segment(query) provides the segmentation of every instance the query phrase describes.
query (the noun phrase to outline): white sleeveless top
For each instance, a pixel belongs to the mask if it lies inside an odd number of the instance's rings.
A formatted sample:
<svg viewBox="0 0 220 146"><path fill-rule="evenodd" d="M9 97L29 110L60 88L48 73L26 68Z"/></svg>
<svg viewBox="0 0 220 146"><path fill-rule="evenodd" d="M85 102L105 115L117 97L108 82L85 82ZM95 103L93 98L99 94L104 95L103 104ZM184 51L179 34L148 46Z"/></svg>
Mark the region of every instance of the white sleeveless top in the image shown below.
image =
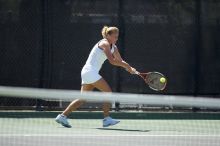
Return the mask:
<svg viewBox="0 0 220 146"><path fill-rule="evenodd" d="M99 48L99 45L98 47L100 40L93 48L90 53L85 65L84 66L83 68L92 69L93 69L99 72L99 71L101 68L103 64L107 58L107 57L102 48ZM112 43L111 53L114 53L114 48L117 47L113 44Z"/></svg>

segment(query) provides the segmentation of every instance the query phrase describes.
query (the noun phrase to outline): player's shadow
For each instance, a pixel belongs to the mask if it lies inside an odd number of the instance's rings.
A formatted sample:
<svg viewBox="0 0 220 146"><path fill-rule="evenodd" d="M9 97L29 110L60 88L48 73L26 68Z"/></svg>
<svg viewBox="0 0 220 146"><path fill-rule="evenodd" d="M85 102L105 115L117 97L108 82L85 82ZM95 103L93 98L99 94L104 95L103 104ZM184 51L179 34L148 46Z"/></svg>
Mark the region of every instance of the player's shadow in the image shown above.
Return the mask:
<svg viewBox="0 0 220 146"><path fill-rule="evenodd" d="M150 130L140 130L128 129L124 129L110 128L97 128L95 129L102 130L109 130L120 131L124 131L137 132L150 132Z"/></svg>

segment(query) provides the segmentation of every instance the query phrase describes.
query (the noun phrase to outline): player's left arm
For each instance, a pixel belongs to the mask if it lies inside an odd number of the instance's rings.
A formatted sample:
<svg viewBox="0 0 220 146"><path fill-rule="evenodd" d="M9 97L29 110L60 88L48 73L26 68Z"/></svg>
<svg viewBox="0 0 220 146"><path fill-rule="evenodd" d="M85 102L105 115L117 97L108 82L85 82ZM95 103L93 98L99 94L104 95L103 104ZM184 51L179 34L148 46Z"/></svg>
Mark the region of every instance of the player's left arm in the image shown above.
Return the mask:
<svg viewBox="0 0 220 146"><path fill-rule="evenodd" d="M123 60L120 54L116 45L114 47L113 57L118 60L120 61L124 61Z"/></svg>
<svg viewBox="0 0 220 146"><path fill-rule="evenodd" d="M119 61L124 62L128 64L127 62L123 60L120 54L116 45L114 45L114 48L113 57ZM133 75L134 71L135 70L137 70L129 65L130 66L128 72L132 73Z"/></svg>

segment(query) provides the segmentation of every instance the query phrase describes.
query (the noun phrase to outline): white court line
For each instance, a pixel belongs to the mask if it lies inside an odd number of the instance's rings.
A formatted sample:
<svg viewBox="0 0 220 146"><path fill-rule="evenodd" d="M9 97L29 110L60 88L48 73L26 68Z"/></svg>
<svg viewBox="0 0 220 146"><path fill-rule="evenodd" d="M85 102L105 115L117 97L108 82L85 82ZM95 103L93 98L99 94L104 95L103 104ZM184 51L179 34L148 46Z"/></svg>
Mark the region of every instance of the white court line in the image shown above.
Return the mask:
<svg viewBox="0 0 220 146"><path fill-rule="evenodd" d="M9 137L7 136L17 137L21 136L26 137L38 136L53 137L220 137L220 135L77 135L79 134L75 135L61 135L63 134L59 135L55 134L50 135L46 134L0 134L0 137Z"/></svg>

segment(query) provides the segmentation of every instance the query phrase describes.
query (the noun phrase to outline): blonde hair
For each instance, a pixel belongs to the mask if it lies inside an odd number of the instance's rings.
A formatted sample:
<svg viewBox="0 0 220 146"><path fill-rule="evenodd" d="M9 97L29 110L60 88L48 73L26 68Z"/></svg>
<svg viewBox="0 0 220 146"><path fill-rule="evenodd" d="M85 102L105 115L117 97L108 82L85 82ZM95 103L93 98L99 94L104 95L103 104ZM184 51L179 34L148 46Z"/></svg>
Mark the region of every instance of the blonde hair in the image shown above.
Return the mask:
<svg viewBox="0 0 220 146"><path fill-rule="evenodd" d="M103 38L106 38L108 36L106 35L111 35L113 33L119 33L119 29L116 27L112 27L104 26L102 29L101 35L102 33Z"/></svg>

